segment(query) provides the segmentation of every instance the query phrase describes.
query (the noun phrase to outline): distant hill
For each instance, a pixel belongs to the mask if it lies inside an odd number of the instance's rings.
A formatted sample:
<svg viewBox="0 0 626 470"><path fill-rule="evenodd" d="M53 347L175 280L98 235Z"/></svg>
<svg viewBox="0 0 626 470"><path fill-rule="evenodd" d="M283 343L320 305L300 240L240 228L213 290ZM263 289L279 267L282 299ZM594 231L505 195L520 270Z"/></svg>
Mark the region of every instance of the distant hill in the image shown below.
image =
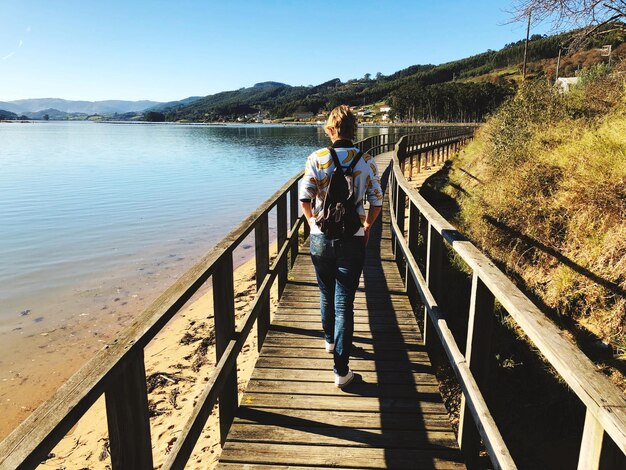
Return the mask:
<svg viewBox="0 0 626 470"><path fill-rule="evenodd" d="M172 101L158 104L149 108L147 108L143 111L162 111L171 109L189 104L202 98L201 96L193 96L180 100L176 101Z"/></svg>
<svg viewBox="0 0 626 470"><path fill-rule="evenodd" d="M267 88L276 87L287 86L289 85L283 83L271 81L266 81L268 82L263 82L257 83L252 87L255 88Z"/></svg>
<svg viewBox="0 0 626 470"><path fill-rule="evenodd" d="M505 45L501 50L491 50L466 58L438 65L428 64L413 65L387 76L365 74L363 78L342 82L337 78L315 86L291 86L278 82L262 82L251 87L209 95L190 104L170 110L167 114L167 120L213 121L218 120L234 120L246 115L279 118L309 112L315 115L343 103L358 107L369 106L376 110L375 104L385 102L392 105L392 112L397 118L407 120L442 120L479 121L492 112L508 97L512 95L521 79L521 67L523 56L524 40ZM552 80L559 49L569 42L574 31L551 36L533 35L528 46L529 78L542 77ZM609 24L601 38L589 40L579 58L575 55L562 58L561 76L573 74L577 68L603 61L597 49L604 44L612 44L615 52L625 41L619 32L611 32Z"/></svg>
<svg viewBox="0 0 626 470"><path fill-rule="evenodd" d="M46 114L49 120L70 120L85 119L88 115L85 113L69 113L52 108L42 110L35 112L25 112L24 115L28 118L34 120L38 120L45 119Z"/></svg>
<svg viewBox="0 0 626 470"><path fill-rule="evenodd" d="M1 109L0 110L0 120L15 120L19 118L19 116L15 113Z"/></svg>
<svg viewBox="0 0 626 470"><path fill-rule="evenodd" d="M18 114L24 114L42 111L48 109L53 109L61 112L70 113L99 114L108 114L134 112L140 112L161 103L153 101L127 101L121 100L89 101L76 101L53 98L42 98L40 99L27 99L4 102L0 102L0 108Z"/></svg>

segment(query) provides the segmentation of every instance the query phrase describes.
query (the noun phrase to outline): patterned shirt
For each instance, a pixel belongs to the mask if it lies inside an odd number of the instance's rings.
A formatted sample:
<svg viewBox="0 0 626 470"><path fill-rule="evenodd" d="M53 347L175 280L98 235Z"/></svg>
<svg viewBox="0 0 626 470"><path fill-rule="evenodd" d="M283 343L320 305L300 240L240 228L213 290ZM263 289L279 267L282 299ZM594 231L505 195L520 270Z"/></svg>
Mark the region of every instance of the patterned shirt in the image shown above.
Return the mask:
<svg viewBox="0 0 626 470"><path fill-rule="evenodd" d="M323 148L312 153L307 159L304 176L300 183L299 192L299 199L303 202L313 202L312 206L313 215L316 216L322 210L324 198L328 189L330 178L335 167L332 157L328 148ZM356 200L356 210L360 217L362 225L366 218L363 203L366 196L370 206L382 206L383 198L377 166L373 157L365 152L356 165L353 172L353 183ZM339 140L334 143L333 147L343 168L347 168L359 151L349 140ZM318 227L314 225L311 229L311 233L322 233ZM364 235L363 227L354 235L359 236Z"/></svg>

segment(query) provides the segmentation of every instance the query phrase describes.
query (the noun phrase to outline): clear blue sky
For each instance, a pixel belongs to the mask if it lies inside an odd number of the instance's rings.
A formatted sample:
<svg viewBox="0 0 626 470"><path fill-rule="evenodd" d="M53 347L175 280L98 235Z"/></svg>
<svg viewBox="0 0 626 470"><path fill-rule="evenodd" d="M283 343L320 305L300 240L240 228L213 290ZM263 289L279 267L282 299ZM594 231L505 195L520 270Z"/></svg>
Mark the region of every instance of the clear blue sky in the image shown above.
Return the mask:
<svg viewBox="0 0 626 470"><path fill-rule="evenodd" d="M89 100L118 99L167 101L239 88L270 80L296 85L318 84L336 77L345 80L379 72L388 74L414 64L441 63L500 47L525 36L525 24L508 24L510 2L495 0L480 1L428 0L307 0L150 1L128 0L0 0L0 101L48 97ZM533 28L532 33L547 33L549 24Z"/></svg>

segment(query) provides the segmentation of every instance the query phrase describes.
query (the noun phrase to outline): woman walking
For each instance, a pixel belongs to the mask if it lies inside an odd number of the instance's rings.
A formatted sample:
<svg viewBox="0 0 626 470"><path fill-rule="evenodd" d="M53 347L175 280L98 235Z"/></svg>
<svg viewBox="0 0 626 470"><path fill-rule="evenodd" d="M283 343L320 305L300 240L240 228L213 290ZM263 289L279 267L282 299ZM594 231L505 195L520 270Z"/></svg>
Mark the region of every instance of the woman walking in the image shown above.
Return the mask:
<svg viewBox="0 0 626 470"><path fill-rule="evenodd" d="M349 359L352 343L354 324L353 303L364 263L365 251L371 227L380 213L383 199L376 163L370 155L360 153L353 143L357 127L357 119L346 104L332 110L325 125L325 131L333 146L312 153L307 160L304 177L300 186L299 197L305 215L309 221L311 232L310 250L320 291L320 304L322 325L324 333L326 351L334 355L334 384L341 389L348 386L355 377L349 366ZM348 199L343 199L337 194L346 186ZM363 203L366 197L370 206L366 217ZM354 222L350 222L350 218L355 211ZM334 178L340 178L339 184L334 182Z"/></svg>

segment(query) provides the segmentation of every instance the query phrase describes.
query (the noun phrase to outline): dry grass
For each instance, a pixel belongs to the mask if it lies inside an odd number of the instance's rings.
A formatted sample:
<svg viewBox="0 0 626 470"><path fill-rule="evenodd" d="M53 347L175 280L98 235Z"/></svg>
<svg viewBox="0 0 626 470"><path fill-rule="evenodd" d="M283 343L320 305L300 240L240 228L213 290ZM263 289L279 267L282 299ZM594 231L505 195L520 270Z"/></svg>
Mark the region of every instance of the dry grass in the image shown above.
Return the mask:
<svg viewBox="0 0 626 470"><path fill-rule="evenodd" d="M571 319L601 340L610 344L616 357L624 360L626 352L626 63L611 71L597 67L583 75L582 84L569 94L562 96L545 82L537 82L522 86L515 98L506 104L480 131L477 137L455 162L445 191L456 199L460 206L458 222L474 241L525 283L528 288L551 310L565 319Z"/></svg>

